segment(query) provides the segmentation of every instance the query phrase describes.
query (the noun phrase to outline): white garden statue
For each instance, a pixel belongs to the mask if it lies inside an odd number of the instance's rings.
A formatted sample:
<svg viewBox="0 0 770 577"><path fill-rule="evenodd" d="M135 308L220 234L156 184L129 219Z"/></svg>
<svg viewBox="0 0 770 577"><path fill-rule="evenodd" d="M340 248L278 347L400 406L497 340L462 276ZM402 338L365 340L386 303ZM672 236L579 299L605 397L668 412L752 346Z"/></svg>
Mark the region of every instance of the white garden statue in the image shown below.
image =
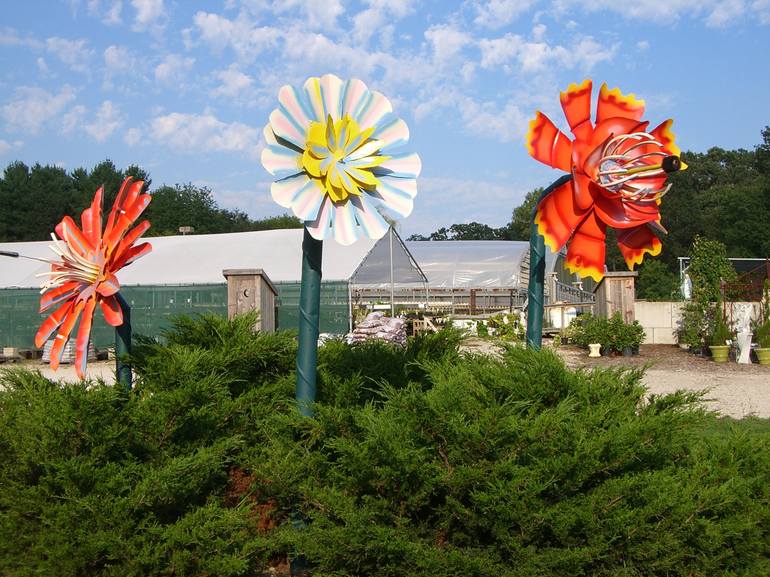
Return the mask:
<svg viewBox="0 0 770 577"><path fill-rule="evenodd" d="M751 350L752 334L750 327L752 312L752 306L749 304L737 304L735 307L735 313L737 333L737 343L738 351L737 362L741 364L751 364L750 354Z"/></svg>

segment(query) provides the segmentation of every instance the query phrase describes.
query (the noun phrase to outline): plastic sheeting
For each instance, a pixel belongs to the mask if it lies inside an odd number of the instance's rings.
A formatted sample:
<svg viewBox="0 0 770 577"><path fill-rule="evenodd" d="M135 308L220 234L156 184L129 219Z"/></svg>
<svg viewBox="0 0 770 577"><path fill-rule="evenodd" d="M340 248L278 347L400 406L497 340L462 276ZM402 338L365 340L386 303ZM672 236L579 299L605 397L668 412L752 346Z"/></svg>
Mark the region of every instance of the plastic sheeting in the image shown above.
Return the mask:
<svg viewBox="0 0 770 577"><path fill-rule="evenodd" d="M394 284L400 285L404 284L425 283L427 279L420 267L406 248L405 244L397 234L393 234L391 243L390 232L378 241L364 258L352 276L351 283L356 286L383 287L390 284L391 255Z"/></svg>
<svg viewBox="0 0 770 577"><path fill-rule="evenodd" d="M120 271L117 275L122 286L147 285L224 284L223 269L262 268L273 282L300 281L303 229L291 229L224 234L177 236L145 238L153 244L153 251ZM322 266L323 281L347 281L377 241L363 239L347 248L332 241L324 243ZM51 269L46 263L20 258L0 257L0 288L17 287L21 288L40 287L41 277L35 276ZM30 242L26 243L0 243L0 250L19 252L28 256L52 259L57 257L47 246L52 242Z"/></svg>
<svg viewBox="0 0 770 577"><path fill-rule="evenodd" d="M450 289L461 288L516 288L525 289L528 281L529 267L529 242L519 241L407 241L405 245L427 277L429 287ZM551 251L547 251L546 260L546 271L552 270L556 256Z"/></svg>

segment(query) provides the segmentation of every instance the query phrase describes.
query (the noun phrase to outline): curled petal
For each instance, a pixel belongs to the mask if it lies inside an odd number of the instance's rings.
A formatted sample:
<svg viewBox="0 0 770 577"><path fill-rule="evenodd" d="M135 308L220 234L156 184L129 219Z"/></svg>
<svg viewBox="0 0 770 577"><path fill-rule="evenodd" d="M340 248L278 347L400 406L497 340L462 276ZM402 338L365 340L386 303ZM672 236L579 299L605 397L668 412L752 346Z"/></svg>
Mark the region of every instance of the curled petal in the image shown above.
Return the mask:
<svg viewBox="0 0 770 577"><path fill-rule="evenodd" d="M605 266L606 236L606 226L597 216L595 212L590 212L577 228L569 245L565 264L568 270L582 277L590 276L597 282L603 278Z"/></svg>
<svg viewBox="0 0 770 577"><path fill-rule="evenodd" d="M565 92L560 93L560 102L571 130L576 135L582 135L586 129L590 129L592 80L586 79L580 85L574 84L570 84Z"/></svg>
<svg viewBox="0 0 770 577"><path fill-rule="evenodd" d="M100 300L100 305L106 321L110 326L119 326L123 324L123 314L122 309L117 299L114 295Z"/></svg>
<svg viewBox="0 0 770 577"><path fill-rule="evenodd" d="M535 118L530 123L526 140L529 153L535 159L547 165L567 172L571 171L571 163L572 143L569 138L560 131L547 116L538 111Z"/></svg>
<svg viewBox="0 0 770 577"><path fill-rule="evenodd" d="M75 302L72 310L68 313L58 331L51 349L50 356L50 366L52 370L56 370L60 364L64 348L75 325L85 305L84 301L80 300Z"/></svg>
<svg viewBox="0 0 770 577"><path fill-rule="evenodd" d="M83 310L76 340L76 347L75 366L76 372L79 378L83 379L85 375L88 352L88 346L90 338L90 334L96 302L96 298L89 298L86 303Z"/></svg>
<svg viewBox="0 0 770 577"><path fill-rule="evenodd" d="M69 300L65 302L57 309L42 323L35 336L35 345L37 348L41 348L51 335L62 323L74 306L74 300Z"/></svg>
<svg viewBox="0 0 770 577"><path fill-rule="evenodd" d="M607 119L617 117L625 118L639 121L644 114L645 106L644 100L636 99L634 94L623 95L618 88L608 89L605 82L600 89L598 100L596 119L597 124Z"/></svg>
<svg viewBox="0 0 770 577"><path fill-rule="evenodd" d="M646 253L655 256L660 255L662 248L662 243L647 225L615 231L619 248L629 269L634 270L635 266L641 264Z"/></svg>
<svg viewBox="0 0 770 577"><path fill-rule="evenodd" d="M586 212L578 210L574 203L574 200L571 181L567 181L547 195L539 202L534 221L538 228L539 234L543 236L546 244L554 252L558 252L572 236L576 228L586 218Z"/></svg>

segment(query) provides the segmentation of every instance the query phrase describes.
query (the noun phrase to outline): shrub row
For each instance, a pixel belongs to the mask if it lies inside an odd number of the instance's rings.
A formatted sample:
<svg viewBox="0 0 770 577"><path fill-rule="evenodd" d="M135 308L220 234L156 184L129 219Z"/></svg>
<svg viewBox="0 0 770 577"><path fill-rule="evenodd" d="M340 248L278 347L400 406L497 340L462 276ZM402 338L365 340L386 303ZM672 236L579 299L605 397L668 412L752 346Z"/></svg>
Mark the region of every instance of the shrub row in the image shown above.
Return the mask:
<svg viewBox="0 0 770 577"><path fill-rule="evenodd" d="M767 425L759 421L725 425L699 408L697 395L678 393L644 402L639 371L569 371L553 354L509 347L499 359L458 354L456 333L446 332L411 340L406 350L373 344L352 348L334 341L319 350L319 397L314 420L300 417L293 401L295 345L293 335L251 335L253 319L227 320L179 320L164 344L144 342L133 361L140 381L129 398L103 383L57 385L34 373L17 370L3 373L0 411L0 574L7 576L256 576L286 569L288 559L303 556L316 576L693 576L770 574L770 444Z"/></svg>

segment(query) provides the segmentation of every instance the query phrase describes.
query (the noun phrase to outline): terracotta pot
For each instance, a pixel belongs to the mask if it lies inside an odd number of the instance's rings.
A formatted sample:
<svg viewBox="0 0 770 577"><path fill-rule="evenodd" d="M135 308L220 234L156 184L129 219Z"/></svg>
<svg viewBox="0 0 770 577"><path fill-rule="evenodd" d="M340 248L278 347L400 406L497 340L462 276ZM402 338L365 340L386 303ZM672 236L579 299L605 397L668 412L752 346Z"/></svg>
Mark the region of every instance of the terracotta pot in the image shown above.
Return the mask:
<svg viewBox="0 0 770 577"><path fill-rule="evenodd" d="M709 347L711 351L714 362L723 363L727 362L728 358L729 348L731 348L726 345L721 345L717 346L711 346Z"/></svg>
<svg viewBox="0 0 770 577"><path fill-rule="evenodd" d="M753 350L756 354L760 365L770 365L770 348L758 348Z"/></svg>

